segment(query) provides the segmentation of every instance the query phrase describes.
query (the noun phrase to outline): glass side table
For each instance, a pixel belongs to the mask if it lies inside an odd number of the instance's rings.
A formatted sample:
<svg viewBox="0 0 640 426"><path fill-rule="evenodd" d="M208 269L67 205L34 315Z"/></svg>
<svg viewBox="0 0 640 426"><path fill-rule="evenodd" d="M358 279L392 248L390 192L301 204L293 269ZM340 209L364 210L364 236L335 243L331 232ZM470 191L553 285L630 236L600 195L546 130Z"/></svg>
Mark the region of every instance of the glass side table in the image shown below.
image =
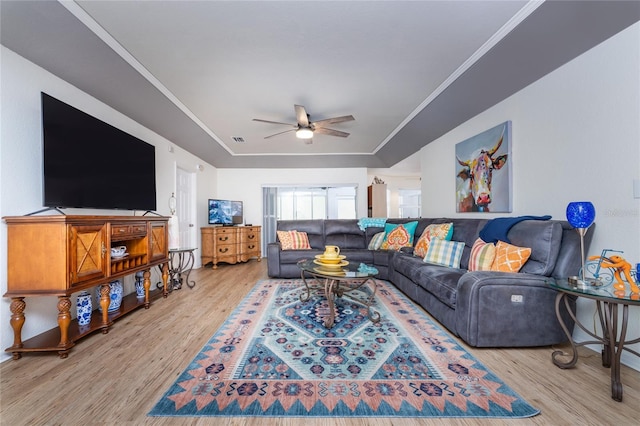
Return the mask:
<svg viewBox="0 0 640 426"><path fill-rule="evenodd" d="M640 306L640 295L626 291L624 296L618 297L614 295L612 285L607 286L580 288L570 283L567 279L555 280L550 278L547 282L550 287L558 291L555 307L558 320L565 333L569 339L572 347L572 358L566 363L559 358L564 352L559 350L552 353L552 362L560 368L565 369L574 367L578 360L577 347L592 344L599 344L603 345L602 354L602 365L611 369L611 388L612 400L623 401L623 388L620 378L620 360L623 349L640 357L639 353L625 346L640 342L640 337L633 340L626 340L629 306L633 305ZM577 320L575 312L571 309L568 298L572 296L584 297L595 301L603 336L599 336L589 330ZM560 308L563 302L570 316L581 329L596 340L575 343L572 336L562 318ZM622 317L619 323L619 311L622 306Z"/></svg>

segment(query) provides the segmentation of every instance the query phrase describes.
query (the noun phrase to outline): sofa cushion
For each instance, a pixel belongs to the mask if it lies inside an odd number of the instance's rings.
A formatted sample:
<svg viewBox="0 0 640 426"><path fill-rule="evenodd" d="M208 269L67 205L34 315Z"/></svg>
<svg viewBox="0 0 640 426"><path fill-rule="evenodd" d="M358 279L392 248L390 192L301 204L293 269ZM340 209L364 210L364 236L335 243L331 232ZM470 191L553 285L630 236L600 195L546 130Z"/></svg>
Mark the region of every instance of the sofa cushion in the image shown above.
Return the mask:
<svg viewBox="0 0 640 426"><path fill-rule="evenodd" d="M341 250L346 249L366 249L367 247L365 232L358 227L358 221L354 219L334 219L325 221L324 227L325 239L324 245L337 245Z"/></svg>
<svg viewBox="0 0 640 426"><path fill-rule="evenodd" d="M415 221L399 224L385 224L385 234L381 249L386 250L398 250L403 247L409 247L413 246L414 235L418 222Z"/></svg>
<svg viewBox="0 0 640 426"><path fill-rule="evenodd" d="M468 268L469 271L489 271L494 261L496 253L495 246L493 243L486 243L481 238L477 238L471 250Z"/></svg>
<svg viewBox="0 0 640 426"><path fill-rule="evenodd" d="M525 273L529 273L546 276L550 276L554 269L562 245L563 231L561 223L557 222L532 220L528 220L514 225L510 230L508 236L512 244L521 247L527 247L531 248L531 254L528 260L521 269L520 272Z"/></svg>
<svg viewBox="0 0 640 426"><path fill-rule="evenodd" d="M424 258L424 262L455 268L459 268L461 258L465 244L462 242L448 241L437 238L433 238L430 242L427 253Z"/></svg>
<svg viewBox="0 0 640 426"><path fill-rule="evenodd" d="M531 252L530 248L515 246L499 240L496 245L495 254L495 258L491 268L492 271L508 272L518 272L527 261L529 259Z"/></svg>
<svg viewBox="0 0 640 426"><path fill-rule="evenodd" d="M295 230L289 231L277 231L277 235L279 240L281 244L282 250L307 249L311 249L308 238L306 232L299 232Z"/></svg>
<svg viewBox="0 0 640 426"><path fill-rule="evenodd" d="M401 274L405 276L418 286L432 294L440 301L454 310L456 305L457 284L460 277L467 272L462 269L450 268L431 264L423 262L419 257L398 253L393 258L393 268L395 274Z"/></svg>

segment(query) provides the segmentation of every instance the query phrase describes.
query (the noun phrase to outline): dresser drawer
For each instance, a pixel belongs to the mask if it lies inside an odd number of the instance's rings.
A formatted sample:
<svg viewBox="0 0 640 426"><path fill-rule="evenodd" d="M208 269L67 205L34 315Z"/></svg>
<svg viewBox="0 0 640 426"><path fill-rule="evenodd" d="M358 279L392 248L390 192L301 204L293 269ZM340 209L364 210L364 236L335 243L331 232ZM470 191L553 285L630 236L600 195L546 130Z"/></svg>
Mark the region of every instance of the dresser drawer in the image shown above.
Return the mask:
<svg viewBox="0 0 640 426"><path fill-rule="evenodd" d="M145 222L133 222L135 223L121 224L111 224L111 240L118 240L127 239L133 237L138 237L146 235L147 231L147 226Z"/></svg>

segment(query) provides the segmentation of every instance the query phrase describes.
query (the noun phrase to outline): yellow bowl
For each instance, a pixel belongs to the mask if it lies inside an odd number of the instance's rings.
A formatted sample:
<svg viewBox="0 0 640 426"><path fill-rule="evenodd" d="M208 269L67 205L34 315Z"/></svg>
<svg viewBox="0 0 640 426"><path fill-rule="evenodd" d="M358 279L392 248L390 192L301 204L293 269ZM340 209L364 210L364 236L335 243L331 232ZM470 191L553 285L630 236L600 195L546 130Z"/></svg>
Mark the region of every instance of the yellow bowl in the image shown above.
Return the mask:
<svg viewBox="0 0 640 426"><path fill-rule="evenodd" d="M321 269L336 271L334 270L339 270L345 266L346 266L350 263L348 261L344 261L344 260L339 263L333 264L327 264L317 259L313 261L317 266L318 264Z"/></svg>
<svg viewBox="0 0 640 426"><path fill-rule="evenodd" d="M316 255L315 258L319 261L324 264L337 264L343 261L346 257L347 256L342 255L336 256L338 257L329 258L325 258L324 255Z"/></svg>

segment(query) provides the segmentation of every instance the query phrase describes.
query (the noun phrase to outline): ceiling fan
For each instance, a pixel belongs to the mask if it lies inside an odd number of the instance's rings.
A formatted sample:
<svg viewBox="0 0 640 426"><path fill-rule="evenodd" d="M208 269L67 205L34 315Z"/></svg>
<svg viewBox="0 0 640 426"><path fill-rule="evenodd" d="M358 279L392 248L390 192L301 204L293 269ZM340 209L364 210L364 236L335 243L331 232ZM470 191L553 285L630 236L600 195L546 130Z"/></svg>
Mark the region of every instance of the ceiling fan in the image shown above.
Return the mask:
<svg viewBox="0 0 640 426"><path fill-rule="evenodd" d="M300 105L294 105L297 120L296 124L285 123L260 119L252 119L254 121L291 126L294 128L289 130L266 136L265 139L290 132L296 131L296 137L304 140L308 144L312 143L312 138L315 133L340 137L348 137L349 133L324 127L324 126L343 122L356 120L352 115L342 116L316 121L309 121L310 116L306 111L305 107Z"/></svg>

